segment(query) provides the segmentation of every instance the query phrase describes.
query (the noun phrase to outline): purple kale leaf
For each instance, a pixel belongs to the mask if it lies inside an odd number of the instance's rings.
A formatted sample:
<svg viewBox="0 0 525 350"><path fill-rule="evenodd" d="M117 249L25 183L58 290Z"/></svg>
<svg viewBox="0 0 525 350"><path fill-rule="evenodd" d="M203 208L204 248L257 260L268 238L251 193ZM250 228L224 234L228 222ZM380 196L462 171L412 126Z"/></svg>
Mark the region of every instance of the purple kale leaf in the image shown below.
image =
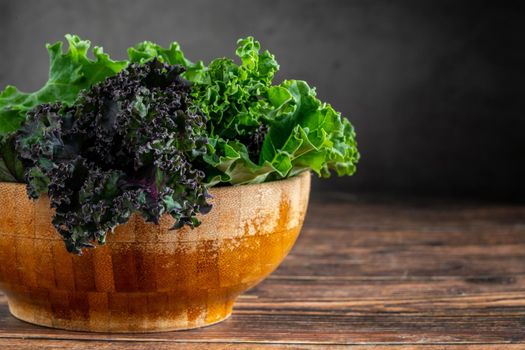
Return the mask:
<svg viewBox="0 0 525 350"><path fill-rule="evenodd" d="M92 247L95 242L104 243L106 234L120 224L126 223L133 213L139 212L147 221L157 223L164 213L170 214L176 221L174 228L185 226L196 227L200 222L195 218L198 213L206 213L212 208L207 202L208 194L203 182L205 174L193 164L207 152L206 117L192 104L190 84L179 76L185 70L180 66L171 66L154 60L141 65L133 64L117 75L106 79L80 94L74 105L44 104L29 112L28 119L16 135L16 149L26 168L25 175L29 197L34 198L47 194L55 211L53 224L62 236L69 251L80 255L84 247Z"/></svg>

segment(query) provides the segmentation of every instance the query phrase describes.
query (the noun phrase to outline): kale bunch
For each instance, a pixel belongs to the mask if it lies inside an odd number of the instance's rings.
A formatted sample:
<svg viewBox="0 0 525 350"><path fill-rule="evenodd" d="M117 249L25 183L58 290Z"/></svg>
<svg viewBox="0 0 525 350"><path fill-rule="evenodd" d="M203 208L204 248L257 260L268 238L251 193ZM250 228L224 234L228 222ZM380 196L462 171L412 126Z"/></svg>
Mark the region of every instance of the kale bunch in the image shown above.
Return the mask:
<svg viewBox="0 0 525 350"><path fill-rule="evenodd" d="M179 75L185 70L181 65L170 65L155 59L142 64L131 64L117 75L110 77L82 92L72 106L61 103L40 105L28 113L27 120L16 134L16 150L26 169L25 178L30 197L35 198L47 193L55 212L53 224L64 239L68 251L80 254L83 248L93 246L93 242L104 243L107 232L128 221L132 213L139 212L146 221L157 223L164 213L170 214L176 221L174 228L198 226L197 213L208 213L211 207L207 202L208 194L204 183L205 173L195 166L195 160L205 155L207 151L206 117L193 104L190 84Z"/></svg>

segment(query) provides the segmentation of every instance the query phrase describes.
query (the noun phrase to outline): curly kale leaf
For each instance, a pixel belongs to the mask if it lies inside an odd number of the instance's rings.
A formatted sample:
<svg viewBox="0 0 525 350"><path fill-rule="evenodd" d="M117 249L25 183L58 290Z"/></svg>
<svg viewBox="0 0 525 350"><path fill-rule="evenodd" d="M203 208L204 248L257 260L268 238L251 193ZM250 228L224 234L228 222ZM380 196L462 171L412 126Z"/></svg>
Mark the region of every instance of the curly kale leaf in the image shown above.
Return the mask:
<svg viewBox="0 0 525 350"><path fill-rule="evenodd" d="M241 64L237 65L231 59L221 58L213 60L207 68L206 73L207 78L200 82L196 82L193 95L195 100L208 116L212 135L231 140L239 139L242 143L244 137L248 136L261 126L266 113L267 102L260 98L265 95L271 84L274 74L279 67L272 54L267 51L260 53L260 43L249 37L238 42L237 55L241 60Z"/></svg>
<svg viewBox="0 0 525 350"><path fill-rule="evenodd" d="M277 86L272 87L268 92L268 99L272 107L268 117L270 128L262 147L260 160L271 165L280 178L294 175L310 168L321 177L329 177L333 169L339 176L352 175L355 171L359 156L354 129L348 120L344 118L329 105L320 101L316 96L315 89L310 88L305 81L288 80Z"/></svg>
<svg viewBox="0 0 525 350"><path fill-rule="evenodd" d="M87 57L90 45L89 41L81 40L78 36L65 35L70 47L65 54L62 49L63 43L59 42L47 46L50 59L49 79L42 88L33 93L21 92L13 86L7 86L0 94L0 181L23 182L21 164L12 156L16 153L13 147L14 142L10 134L18 130L21 124L26 118L26 113L40 104L58 102L69 104L73 103L82 89L88 88L95 83L99 82L107 77L117 73L127 66L127 61L114 61L99 47L95 47L92 52L94 56L93 60Z"/></svg>
<svg viewBox="0 0 525 350"><path fill-rule="evenodd" d="M203 182L205 174L193 165L195 159L206 154L207 148L206 119L193 104L189 83L180 76L183 71L182 66L173 66L153 60L140 65L133 64L123 71L83 92L71 107L63 104L41 105L28 114L28 120L17 134L17 150L26 167L26 178L29 196L35 198L47 193L55 212L53 223L63 238L69 251L80 254L83 248L92 246L94 242L103 243L107 233L128 220L132 213L139 212L147 221L158 223L161 215L168 213L176 220L175 229L186 225L193 227L199 224L196 215L211 210L207 200L209 196Z"/></svg>
<svg viewBox="0 0 525 350"><path fill-rule="evenodd" d="M272 85L273 76L278 66L269 52L260 53L260 44L251 38L238 41L237 55L241 58L242 63L238 66L228 59L214 60L207 68L209 83L205 81L195 82L194 100L209 114L212 131L208 154L203 158L212 169L207 170L208 180L212 185L220 182L235 184L256 183L286 178L311 169L322 177L328 177L333 170L340 176L354 174L359 157L354 129L348 120L344 118L329 105L320 101L316 96L315 89L309 87L306 82L293 80L286 81L279 85Z"/></svg>
<svg viewBox="0 0 525 350"><path fill-rule="evenodd" d="M348 120L344 118L330 106L317 99L315 89L311 88L303 81L290 80L269 89L266 97L269 104L268 113L265 119L268 131L261 131L264 135L264 140L260 149L259 162L254 162L250 152L250 148L238 140L225 140L213 137L208 144L209 151L203 158L213 168L206 171L209 180L212 185L222 182L234 184L257 183L286 178L311 169L321 177L329 177L333 170L340 176L354 174L359 157L354 129Z"/></svg>
<svg viewBox="0 0 525 350"><path fill-rule="evenodd" d="M221 182L233 184L256 183L286 178L310 169L322 177L328 177L333 170L340 176L354 174L359 157L354 130L351 124L330 106L317 99L314 87L310 88L306 82L293 80L286 81L279 85L271 85L273 75L278 66L268 52L260 53L259 43L249 39L240 40L237 52L243 63L237 67L232 61L225 59L214 60L206 69L211 83L195 82L196 86L194 96L196 103L209 113L212 132L208 154L203 158L211 168L206 170L211 185ZM236 74L231 72L248 71L252 74ZM249 79L238 79L238 77L249 77ZM231 70L223 70L226 65ZM231 92L240 93L239 97Z"/></svg>

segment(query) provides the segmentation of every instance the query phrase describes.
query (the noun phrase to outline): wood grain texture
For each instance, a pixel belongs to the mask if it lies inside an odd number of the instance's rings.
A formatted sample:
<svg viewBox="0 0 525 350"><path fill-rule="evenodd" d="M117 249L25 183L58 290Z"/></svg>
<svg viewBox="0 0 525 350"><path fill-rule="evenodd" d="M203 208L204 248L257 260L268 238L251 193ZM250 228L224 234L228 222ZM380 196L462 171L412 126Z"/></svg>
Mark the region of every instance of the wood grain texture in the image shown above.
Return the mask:
<svg viewBox="0 0 525 350"><path fill-rule="evenodd" d="M449 201L366 199L332 197L311 203L303 232L288 258L272 276L238 299L233 317L218 325L198 330L149 334L96 334L62 331L33 326L17 320L8 314L5 296L0 296L0 349L38 348L165 349L175 345L183 349L379 349L475 350L486 349L525 349L525 206Z"/></svg>

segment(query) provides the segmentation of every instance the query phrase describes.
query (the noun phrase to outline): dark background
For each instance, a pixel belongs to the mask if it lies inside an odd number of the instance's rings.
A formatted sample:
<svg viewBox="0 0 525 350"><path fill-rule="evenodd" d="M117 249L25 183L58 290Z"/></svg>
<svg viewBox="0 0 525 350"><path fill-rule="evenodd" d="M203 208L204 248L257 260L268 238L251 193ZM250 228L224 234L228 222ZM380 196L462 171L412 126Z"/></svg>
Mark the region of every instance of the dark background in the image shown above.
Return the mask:
<svg viewBox="0 0 525 350"><path fill-rule="evenodd" d="M252 35L276 56L281 66L277 81L287 78L304 79L318 88L318 94L351 120L357 131L362 160L354 177L315 182L315 194L327 190L349 193L367 192L490 198L524 201L525 197L525 126L524 109L525 17L517 2L415 1L314 1L300 0L218 1L214 0L184 1L12 1L0 0L0 88L10 83L26 91L36 90L46 80L48 61L44 43L62 40L64 33L75 33L106 49L115 58L124 58L126 48L142 40L150 40L165 45L174 40L180 43L188 58L207 61L218 56L233 56L237 38Z"/></svg>

